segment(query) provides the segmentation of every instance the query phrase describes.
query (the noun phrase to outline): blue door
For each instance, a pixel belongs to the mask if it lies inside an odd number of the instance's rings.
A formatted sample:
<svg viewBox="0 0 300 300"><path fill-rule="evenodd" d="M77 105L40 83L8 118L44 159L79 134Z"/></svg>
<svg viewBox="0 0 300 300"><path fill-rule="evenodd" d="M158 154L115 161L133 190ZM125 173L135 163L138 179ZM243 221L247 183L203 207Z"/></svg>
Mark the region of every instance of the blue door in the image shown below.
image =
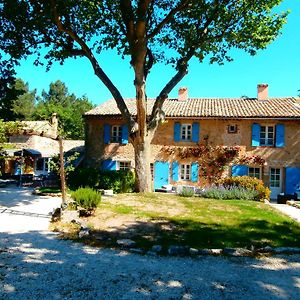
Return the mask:
<svg viewBox="0 0 300 300"><path fill-rule="evenodd" d="M157 161L159 162L155 162L154 169L154 189L158 189L165 185L169 183L169 163L167 162L161 162Z"/></svg>
<svg viewBox="0 0 300 300"><path fill-rule="evenodd" d="M292 194L296 192L300 192L299 190L300 184L300 168L286 168L286 193L288 194Z"/></svg>

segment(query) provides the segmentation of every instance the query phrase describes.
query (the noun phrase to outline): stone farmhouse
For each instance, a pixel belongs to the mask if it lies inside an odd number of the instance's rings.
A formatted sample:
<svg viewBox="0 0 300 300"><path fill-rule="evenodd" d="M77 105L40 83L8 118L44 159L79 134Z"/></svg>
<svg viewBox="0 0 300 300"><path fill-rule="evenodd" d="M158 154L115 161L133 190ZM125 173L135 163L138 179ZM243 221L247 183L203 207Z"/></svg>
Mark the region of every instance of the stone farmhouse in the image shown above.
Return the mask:
<svg viewBox="0 0 300 300"><path fill-rule="evenodd" d="M46 120L40 121L22 121L22 128L19 133L14 135L9 138L9 143L13 145L10 150L6 150L10 156L6 161L2 173L8 175L20 175L21 169L21 164L19 159L23 157L23 174L31 174L35 176L46 175L50 172L49 163L52 157L59 154L59 141L48 137L51 136L56 137L58 133L58 121L57 114L53 113L50 121ZM63 140L63 145L64 153L71 153L75 152L82 153L84 152L84 140ZM31 132L37 133L32 136Z"/></svg>
<svg viewBox="0 0 300 300"><path fill-rule="evenodd" d="M221 177L246 175L262 179L271 190L271 198L276 198L279 193L286 193L291 194L298 191L300 182L300 104L296 98L288 97L272 98L268 97L268 84L259 84L257 88L257 98L189 98L187 88L179 88L178 99L167 99L162 107L166 115L165 121L158 128L151 144L151 167L154 190L166 185L173 185L204 186ZM110 100L85 113L86 131L86 164L109 170L134 169L134 151L128 137L128 127L124 122L114 100ZM130 112L136 114L135 99L127 99L126 103ZM147 104L149 115L155 99L148 99Z"/></svg>

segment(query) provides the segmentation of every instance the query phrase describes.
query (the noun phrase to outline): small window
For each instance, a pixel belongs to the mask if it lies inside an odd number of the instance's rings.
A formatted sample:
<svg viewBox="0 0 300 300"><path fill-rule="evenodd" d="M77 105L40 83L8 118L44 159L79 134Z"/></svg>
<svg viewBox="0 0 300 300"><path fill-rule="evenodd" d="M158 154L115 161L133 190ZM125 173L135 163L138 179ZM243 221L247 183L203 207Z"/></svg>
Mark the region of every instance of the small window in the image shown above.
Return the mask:
<svg viewBox="0 0 300 300"><path fill-rule="evenodd" d="M261 179L261 172L260 168L254 167L249 167L248 172L248 176L251 177L255 177L259 179Z"/></svg>
<svg viewBox="0 0 300 300"><path fill-rule="evenodd" d="M181 140L186 141L190 141L192 137L192 125L188 124L182 124L181 127Z"/></svg>
<svg viewBox="0 0 300 300"><path fill-rule="evenodd" d="M274 146L274 139L275 133L274 126L261 126L260 135L260 145L263 146Z"/></svg>
<svg viewBox="0 0 300 300"><path fill-rule="evenodd" d="M228 125L227 130L228 128L228 133L237 133L237 125Z"/></svg>
<svg viewBox="0 0 300 300"><path fill-rule="evenodd" d="M113 127L112 125L111 132L111 142L114 143L121 143L122 139L122 126L118 125L114 125Z"/></svg>
<svg viewBox="0 0 300 300"><path fill-rule="evenodd" d="M180 176L181 180L190 180L191 174L190 175L191 171L191 165L187 164L184 164L180 165Z"/></svg>
<svg viewBox="0 0 300 300"><path fill-rule="evenodd" d="M119 162L118 163L118 170L130 170L131 168L131 162L129 161L121 161Z"/></svg>
<svg viewBox="0 0 300 300"><path fill-rule="evenodd" d="M42 158L38 158L36 161L36 170L39 171L43 171L44 169L44 159Z"/></svg>

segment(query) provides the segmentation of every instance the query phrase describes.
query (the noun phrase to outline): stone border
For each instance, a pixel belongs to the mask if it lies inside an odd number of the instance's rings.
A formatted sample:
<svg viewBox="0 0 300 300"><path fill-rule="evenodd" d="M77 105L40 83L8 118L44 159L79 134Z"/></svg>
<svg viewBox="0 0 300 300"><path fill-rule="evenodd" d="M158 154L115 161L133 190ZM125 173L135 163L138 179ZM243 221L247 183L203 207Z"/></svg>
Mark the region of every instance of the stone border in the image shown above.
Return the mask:
<svg viewBox="0 0 300 300"><path fill-rule="evenodd" d="M296 208L300 209L300 201L290 200L286 202L286 204Z"/></svg>
<svg viewBox="0 0 300 300"><path fill-rule="evenodd" d="M208 248L200 249L192 248L188 246L170 245L167 251L167 256L189 256L193 257L210 255L215 256L244 257L253 257L265 255L268 256L280 254L286 254L290 255L295 254L300 254L300 247L272 247L268 246L260 248L256 248L251 245L251 249L243 248L234 248L212 249ZM61 218L63 222L75 223L79 225L80 229L77 236L81 239L83 238L88 240L91 237L97 240L103 240L97 234L93 234L87 224L80 219L77 211L63 211ZM140 248L136 248L136 242L130 239L120 239L116 241L116 246L123 250L126 250L133 253L145 255L156 256L165 254L161 245L153 245L151 249L146 251L146 250Z"/></svg>

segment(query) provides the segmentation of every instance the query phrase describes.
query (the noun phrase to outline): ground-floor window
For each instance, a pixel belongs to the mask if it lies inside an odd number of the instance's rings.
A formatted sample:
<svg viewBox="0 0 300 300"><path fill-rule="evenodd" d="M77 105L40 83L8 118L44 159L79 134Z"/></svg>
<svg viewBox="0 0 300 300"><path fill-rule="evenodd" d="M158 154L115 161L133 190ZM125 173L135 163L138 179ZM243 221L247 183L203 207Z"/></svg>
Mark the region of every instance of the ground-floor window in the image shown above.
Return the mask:
<svg viewBox="0 0 300 300"><path fill-rule="evenodd" d="M129 161L119 161L117 165L117 170L130 170L131 168L131 162Z"/></svg>
<svg viewBox="0 0 300 300"><path fill-rule="evenodd" d="M261 179L261 169L258 167L249 167L248 172L248 176L251 177L257 177L255 178Z"/></svg>
<svg viewBox="0 0 300 300"><path fill-rule="evenodd" d="M280 169L276 168L270 168L270 185L271 189L273 187L279 188L280 186L281 174Z"/></svg>
<svg viewBox="0 0 300 300"><path fill-rule="evenodd" d="M181 180L190 180L191 174L191 165L189 164L181 164L180 167L180 176Z"/></svg>
<svg viewBox="0 0 300 300"><path fill-rule="evenodd" d="M44 158L40 158L36 159L35 168L36 171L47 172L48 172L49 168L49 166L50 158L46 157Z"/></svg>

